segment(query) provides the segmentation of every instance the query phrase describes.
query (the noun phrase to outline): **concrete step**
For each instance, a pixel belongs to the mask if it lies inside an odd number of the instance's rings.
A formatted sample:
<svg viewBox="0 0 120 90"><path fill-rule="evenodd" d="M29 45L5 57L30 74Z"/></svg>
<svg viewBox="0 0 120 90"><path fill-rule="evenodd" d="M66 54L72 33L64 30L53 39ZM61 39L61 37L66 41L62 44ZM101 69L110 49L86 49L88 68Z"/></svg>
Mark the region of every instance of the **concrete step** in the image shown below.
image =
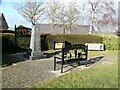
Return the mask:
<svg viewBox="0 0 120 90"><path fill-rule="evenodd" d="M47 54L46 56L43 52L37 52L33 53L33 56L29 56L30 61L31 60L35 60L38 59L47 58Z"/></svg>

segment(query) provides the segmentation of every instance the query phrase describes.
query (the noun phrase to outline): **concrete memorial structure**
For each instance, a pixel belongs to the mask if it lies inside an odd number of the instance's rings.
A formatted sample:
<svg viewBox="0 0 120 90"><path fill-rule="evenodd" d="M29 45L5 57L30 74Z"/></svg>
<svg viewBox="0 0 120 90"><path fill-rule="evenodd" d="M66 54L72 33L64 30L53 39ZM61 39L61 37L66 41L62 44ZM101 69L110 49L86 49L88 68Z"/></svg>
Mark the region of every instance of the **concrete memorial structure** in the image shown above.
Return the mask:
<svg viewBox="0 0 120 90"><path fill-rule="evenodd" d="M38 27L33 26L32 29L32 31L30 43L30 51L31 53L29 58L31 61L34 57L42 55L41 54L41 44L40 31Z"/></svg>

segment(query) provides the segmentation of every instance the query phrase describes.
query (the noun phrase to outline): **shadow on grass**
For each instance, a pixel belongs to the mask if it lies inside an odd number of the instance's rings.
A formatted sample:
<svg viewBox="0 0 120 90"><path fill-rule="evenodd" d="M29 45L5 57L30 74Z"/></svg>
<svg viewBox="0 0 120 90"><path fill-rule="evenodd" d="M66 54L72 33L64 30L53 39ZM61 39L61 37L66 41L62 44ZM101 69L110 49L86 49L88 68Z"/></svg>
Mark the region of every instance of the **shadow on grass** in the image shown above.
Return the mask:
<svg viewBox="0 0 120 90"><path fill-rule="evenodd" d="M22 51L22 54L20 50L17 54L4 53L2 55L2 59L1 66L4 67L8 66L13 65L13 63L23 62L24 61L28 60L28 58L26 58L24 53L26 52L23 53ZM45 53L43 51L43 55L39 57L39 56L35 58L35 60L42 59L47 59L52 57L56 54L60 53L62 51L53 51L55 52ZM14 53L14 51L12 52Z"/></svg>
<svg viewBox="0 0 120 90"><path fill-rule="evenodd" d="M23 51L24 53L27 49L22 48L16 44L12 41L11 40L3 39L5 40L2 44L2 59L1 63L0 63L2 67L8 66L14 64L12 63L22 62L20 61L25 61L25 58L23 56ZM15 54L18 53L20 54Z"/></svg>
<svg viewBox="0 0 120 90"><path fill-rule="evenodd" d="M16 63L21 62L26 60L28 59L24 58L23 53L19 53L21 54L2 54L2 67L4 67L12 65L14 63Z"/></svg>
<svg viewBox="0 0 120 90"><path fill-rule="evenodd" d="M105 57L103 56L98 56L100 57L95 57L88 60L88 65L91 65L99 61L103 58Z"/></svg>
<svg viewBox="0 0 120 90"><path fill-rule="evenodd" d="M26 58L24 58L24 56L23 56L23 52L25 52L27 50L19 47L19 46L11 46L11 49L10 48L8 50L6 49L6 51L4 50L2 54L2 60L1 63L0 63L2 67L9 66L9 65L12 65L13 63L21 62L21 61L25 61L26 60ZM16 52L17 54L15 54ZM15 49L15 48L17 48ZM16 50L16 49L18 49Z"/></svg>
<svg viewBox="0 0 120 90"><path fill-rule="evenodd" d="M103 56L97 56L99 57L90 58L87 62L87 67L88 67L96 63L102 59L103 58L105 57ZM66 70L64 70L64 73L69 71L73 69L78 67L78 63L74 63L76 62L69 64L67 64L63 67L66 68L69 66L70 66L72 67ZM86 61L81 61L81 64L80 62L79 66L83 66L86 65ZM58 61L57 64L61 65L61 61ZM61 67L58 67L57 70L61 69Z"/></svg>

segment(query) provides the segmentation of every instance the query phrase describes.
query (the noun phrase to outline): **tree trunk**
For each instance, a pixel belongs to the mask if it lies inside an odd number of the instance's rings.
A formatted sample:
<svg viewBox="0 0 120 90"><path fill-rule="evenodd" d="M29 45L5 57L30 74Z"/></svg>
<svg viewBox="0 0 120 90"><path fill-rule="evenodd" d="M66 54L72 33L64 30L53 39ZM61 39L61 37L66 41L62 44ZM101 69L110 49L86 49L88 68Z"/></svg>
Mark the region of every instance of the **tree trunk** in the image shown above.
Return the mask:
<svg viewBox="0 0 120 90"><path fill-rule="evenodd" d="M54 34L54 25L55 24L51 23L51 33Z"/></svg>
<svg viewBox="0 0 120 90"><path fill-rule="evenodd" d="M68 32L68 34L71 34L71 29L69 29Z"/></svg>
<svg viewBox="0 0 120 90"><path fill-rule="evenodd" d="M63 33L64 35L65 33L65 26L62 27Z"/></svg>
<svg viewBox="0 0 120 90"><path fill-rule="evenodd" d="M94 20L95 16L94 18L95 14L95 11L92 11L92 15L90 25L89 34L92 34L93 26Z"/></svg>
<svg viewBox="0 0 120 90"><path fill-rule="evenodd" d="M63 31L63 34L65 34L65 28Z"/></svg>

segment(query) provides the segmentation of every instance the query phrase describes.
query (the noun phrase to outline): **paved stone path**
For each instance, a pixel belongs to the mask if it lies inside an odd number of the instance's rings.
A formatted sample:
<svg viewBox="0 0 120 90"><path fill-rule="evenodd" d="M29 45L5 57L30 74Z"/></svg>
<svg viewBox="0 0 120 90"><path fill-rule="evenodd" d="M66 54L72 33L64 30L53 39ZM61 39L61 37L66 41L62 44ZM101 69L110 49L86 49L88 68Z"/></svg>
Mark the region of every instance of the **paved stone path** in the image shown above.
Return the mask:
<svg viewBox="0 0 120 90"><path fill-rule="evenodd" d="M15 65L9 66L2 69L2 84L3 88L21 88L28 87L28 86L36 83L43 80L46 80L56 75L54 75L54 74L49 71L53 70L53 60L49 59L44 59L46 60L33 60L20 62Z"/></svg>
<svg viewBox="0 0 120 90"><path fill-rule="evenodd" d="M63 75L60 72L60 70L56 71L53 71L53 57L51 58L44 59L34 60L28 60L20 62L17 63L7 67L2 68L2 87L5 88L23 88L28 87L32 85L41 81L50 79L55 77L58 76ZM102 58L100 59L102 60L98 61L104 64L106 64L105 61L108 62L106 61L110 61L106 59L116 59L119 57L117 56L106 56ZM81 65L80 68L82 68ZM98 64L97 62L96 64ZM95 65L94 63L93 65Z"/></svg>

